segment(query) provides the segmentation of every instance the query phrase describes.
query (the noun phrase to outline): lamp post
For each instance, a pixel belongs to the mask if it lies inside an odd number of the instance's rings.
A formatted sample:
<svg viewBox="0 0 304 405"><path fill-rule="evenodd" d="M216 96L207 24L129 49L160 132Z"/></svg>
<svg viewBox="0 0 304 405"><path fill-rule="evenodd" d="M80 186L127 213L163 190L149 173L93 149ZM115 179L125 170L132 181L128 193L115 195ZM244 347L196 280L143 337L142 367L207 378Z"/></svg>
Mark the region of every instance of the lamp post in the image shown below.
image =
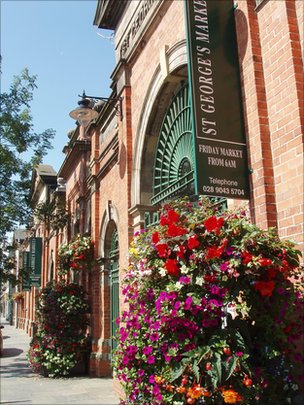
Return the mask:
<svg viewBox="0 0 304 405"><path fill-rule="evenodd" d="M78 103L79 107L78 107L69 113L70 117L76 120L81 125L85 127L93 120L98 117L98 112L92 109L92 100L100 100L106 102L116 102L114 107L122 120L122 97L116 98L110 98L93 96L89 96L85 94L84 90L82 96L78 95L81 99Z"/></svg>

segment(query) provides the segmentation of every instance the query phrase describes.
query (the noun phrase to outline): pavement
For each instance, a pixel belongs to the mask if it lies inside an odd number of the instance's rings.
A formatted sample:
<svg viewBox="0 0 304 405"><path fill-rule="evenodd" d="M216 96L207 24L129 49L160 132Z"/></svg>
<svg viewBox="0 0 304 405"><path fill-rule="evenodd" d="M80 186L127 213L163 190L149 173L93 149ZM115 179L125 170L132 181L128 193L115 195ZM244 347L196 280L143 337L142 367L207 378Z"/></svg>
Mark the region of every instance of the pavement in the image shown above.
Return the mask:
<svg viewBox="0 0 304 405"><path fill-rule="evenodd" d="M54 379L41 376L32 372L27 361L26 356L31 338L22 330L10 325L3 318L0 323L5 326L2 330L3 338L3 352L0 358L0 404L55 404L59 405L74 404L79 404L84 405L89 404L112 405L119 405L119 400L113 389L113 380L110 378L91 378L88 376L80 376Z"/></svg>

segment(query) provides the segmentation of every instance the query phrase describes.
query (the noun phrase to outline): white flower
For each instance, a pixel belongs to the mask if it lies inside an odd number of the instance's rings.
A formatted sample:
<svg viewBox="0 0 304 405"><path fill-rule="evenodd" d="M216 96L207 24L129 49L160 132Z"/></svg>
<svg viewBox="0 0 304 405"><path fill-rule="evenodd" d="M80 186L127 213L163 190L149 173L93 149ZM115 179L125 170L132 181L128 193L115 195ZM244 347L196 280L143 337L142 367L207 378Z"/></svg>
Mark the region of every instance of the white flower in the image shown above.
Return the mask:
<svg viewBox="0 0 304 405"><path fill-rule="evenodd" d="M159 274L163 277L167 275L167 273L166 269L165 269L161 267L159 270Z"/></svg>
<svg viewBox="0 0 304 405"><path fill-rule="evenodd" d="M189 270L189 269L186 265L182 265L180 269L181 273L184 274L188 274Z"/></svg>
<svg viewBox="0 0 304 405"><path fill-rule="evenodd" d="M195 283L197 285L202 286L204 282L204 281L203 277L197 277Z"/></svg>
<svg viewBox="0 0 304 405"><path fill-rule="evenodd" d="M178 282L175 283L175 285L176 289L181 290L183 286L183 284L178 281Z"/></svg>

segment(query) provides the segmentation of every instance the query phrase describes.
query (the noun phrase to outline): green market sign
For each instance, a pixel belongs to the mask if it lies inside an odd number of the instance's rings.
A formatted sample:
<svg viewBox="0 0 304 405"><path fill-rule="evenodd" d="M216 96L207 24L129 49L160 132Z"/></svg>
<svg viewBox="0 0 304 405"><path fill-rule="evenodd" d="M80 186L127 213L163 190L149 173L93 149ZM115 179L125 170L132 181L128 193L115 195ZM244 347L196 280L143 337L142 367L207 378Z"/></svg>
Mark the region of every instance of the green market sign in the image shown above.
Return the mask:
<svg viewBox="0 0 304 405"><path fill-rule="evenodd" d="M31 238L30 239L30 253L29 257L30 263L30 274L29 278L30 280L30 285L33 286L40 287L41 281L41 274L42 252L42 238L38 237L34 238L35 237Z"/></svg>
<svg viewBox="0 0 304 405"><path fill-rule="evenodd" d="M217 197L244 199L249 199L249 190L247 152L243 116L235 23L233 1L229 0L185 0L189 62L190 90L193 121L193 130L195 149L195 181L196 193Z"/></svg>
<svg viewBox="0 0 304 405"><path fill-rule="evenodd" d="M30 282L30 253L31 252L25 251L23 252L22 253L22 290L25 291L29 291L31 287Z"/></svg>

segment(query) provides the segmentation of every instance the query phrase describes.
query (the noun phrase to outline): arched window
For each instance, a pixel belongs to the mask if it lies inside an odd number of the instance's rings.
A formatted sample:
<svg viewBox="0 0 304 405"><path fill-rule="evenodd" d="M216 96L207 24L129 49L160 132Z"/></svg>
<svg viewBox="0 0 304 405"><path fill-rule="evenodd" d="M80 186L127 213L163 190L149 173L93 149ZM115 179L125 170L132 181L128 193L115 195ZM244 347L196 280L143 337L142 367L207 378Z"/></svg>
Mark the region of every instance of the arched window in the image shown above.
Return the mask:
<svg viewBox="0 0 304 405"><path fill-rule="evenodd" d="M181 195L189 195L194 194L194 150L192 136L192 126L190 104L188 84L182 86L173 99L165 115L160 131L155 157L153 183L153 195L151 201L153 206L168 199Z"/></svg>

